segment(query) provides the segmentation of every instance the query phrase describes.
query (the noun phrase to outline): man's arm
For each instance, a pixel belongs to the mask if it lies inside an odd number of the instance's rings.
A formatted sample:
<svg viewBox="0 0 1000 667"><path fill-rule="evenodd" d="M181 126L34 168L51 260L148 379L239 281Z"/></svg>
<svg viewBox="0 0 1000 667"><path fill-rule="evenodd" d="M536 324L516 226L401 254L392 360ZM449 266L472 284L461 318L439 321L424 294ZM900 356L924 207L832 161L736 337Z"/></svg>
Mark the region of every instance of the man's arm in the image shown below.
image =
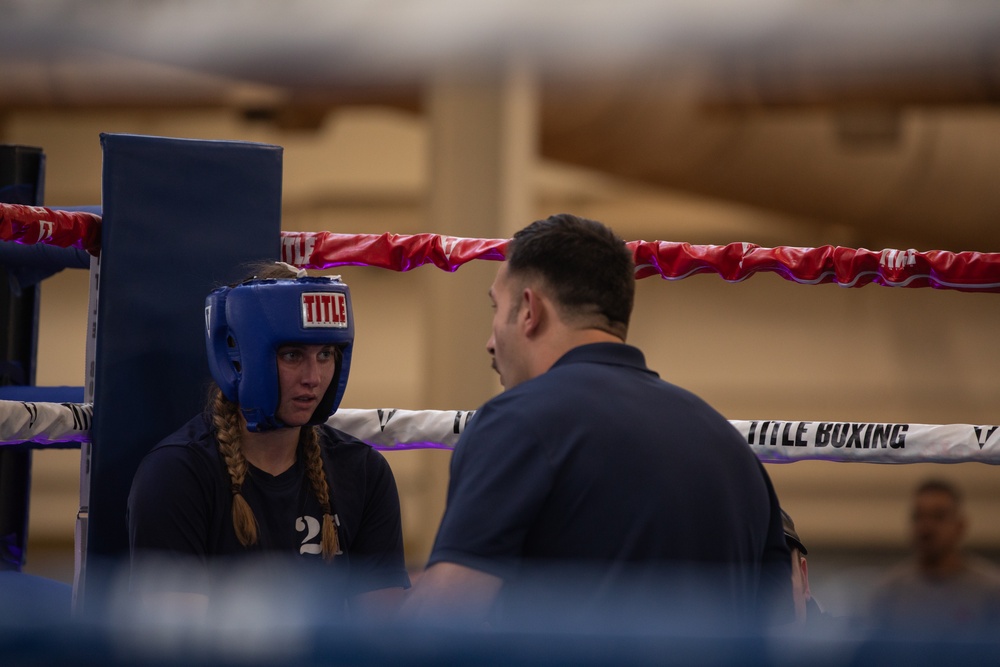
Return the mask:
<svg viewBox="0 0 1000 667"><path fill-rule="evenodd" d="M365 592L355 595L350 601L350 607L358 616L366 621L381 622L393 618L397 613L408 590L401 587L389 587Z"/></svg>
<svg viewBox="0 0 1000 667"><path fill-rule="evenodd" d="M432 565L419 576L403 601L400 614L404 620L433 620L441 619L478 625L485 622L503 583L501 578L475 569L449 562L438 562Z"/></svg>

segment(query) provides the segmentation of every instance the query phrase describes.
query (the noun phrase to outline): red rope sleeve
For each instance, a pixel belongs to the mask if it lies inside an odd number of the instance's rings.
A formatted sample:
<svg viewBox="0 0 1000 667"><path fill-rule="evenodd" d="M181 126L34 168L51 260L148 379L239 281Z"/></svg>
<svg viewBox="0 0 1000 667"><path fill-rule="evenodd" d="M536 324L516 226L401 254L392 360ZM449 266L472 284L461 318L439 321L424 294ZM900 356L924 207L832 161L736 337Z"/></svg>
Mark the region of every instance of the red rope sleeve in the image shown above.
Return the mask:
<svg viewBox="0 0 1000 667"><path fill-rule="evenodd" d="M476 259L503 261L507 240L458 238L433 234L399 235L385 233L380 235L352 235L327 232L282 232L282 260L288 263L305 268L321 269L347 265L372 266L399 271L406 271L429 263L453 273L461 265Z"/></svg>
<svg viewBox="0 0 1000 667"><path fill-rule="evenodd" d="M699 273L716 273L725 280L738 283L758 272L777 273L788 280L805 284L831 283L847 287L858 287L871 283L896 287L925 287L975 292L1000 292L1000 254L994 253L899 250L888 249L879 251L828 246L814 248L784 247L768 248L748 243L734 243L723 246L693 245L687 243L632 241L627 244L634 254L637 278L656 276L671 280L680 279ZM306 268L322 269L346 265L363 265L405 271L430 263L444 270L453 271L466 262L476 259L503 260L507 241L496 239L470 239L428 234L406 235L350 235L325 232L282 232L282 257L285 262Z"/></svg>
<svg viewBox="0 0 1000 667"><path fill-rule="evenodd" d="M100 232L101 216L88 212L66 211L39 206L34 206L0 203L0 240L28 244L43 244L61 247L74 247L83 249L95 256L99 255L101 234Z"/></svg>

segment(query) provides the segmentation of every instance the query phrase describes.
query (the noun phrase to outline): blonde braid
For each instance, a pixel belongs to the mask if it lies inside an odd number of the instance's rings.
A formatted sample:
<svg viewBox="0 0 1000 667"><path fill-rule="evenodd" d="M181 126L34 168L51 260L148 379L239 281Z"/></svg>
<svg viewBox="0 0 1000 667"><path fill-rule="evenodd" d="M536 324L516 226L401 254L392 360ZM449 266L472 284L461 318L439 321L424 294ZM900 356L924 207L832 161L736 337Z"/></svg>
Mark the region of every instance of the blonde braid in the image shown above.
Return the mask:
<svg viewBox="0 0 1000 667"><path fill-rule="evenodd" d="M233 523L237 538L245 548L258 542L258 530L255 515L240 491L248 471L248 463L240 448L241 426L238 406L224 397L221 391L216 388L213 405L213 420L216 430L216 437L230 477L233 497L232 513Z"/></svg>
<svg viewBox="0 0 1000 667"><path fill-rule="evenodd" d="M330 496L330 491L321 454L317 427L303 428L301 441L306 460L306 472L314 493L324 512L322 524L322 557L326 562L332 561L336 553L340 551L339 538L331 507Z"/></svg>

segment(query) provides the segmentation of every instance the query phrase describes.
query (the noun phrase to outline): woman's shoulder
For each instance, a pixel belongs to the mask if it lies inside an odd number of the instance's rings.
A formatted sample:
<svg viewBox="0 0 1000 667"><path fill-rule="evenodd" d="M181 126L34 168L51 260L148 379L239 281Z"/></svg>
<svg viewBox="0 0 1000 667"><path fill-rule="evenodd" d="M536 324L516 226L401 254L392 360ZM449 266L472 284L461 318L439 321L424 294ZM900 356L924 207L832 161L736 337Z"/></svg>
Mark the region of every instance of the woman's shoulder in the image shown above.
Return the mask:
<svg viewBox="0 0 1000 667"><path fill-rule="evenodd" d="M218 457L218 449L214 428L204 414L199 414L191 419L175 431L156 444L145 456L144 460L152 459L160 462L168 460L193 460L216 461Z"/></svg>
<svg viewBox="0 0 1000 667"><path fill-rule="evenodd" d="M359 452L371 448L368 444L351 434L332 427L326 424L322 424L317 427L320 438L320 442L323 447L327 449L331 449L342 450L346 452Z"/></svg>
<svg viewBox="0 0 1000 667"><path fill-rule="evenodd" d="M329 458L335 467L349 465L370 468L389 468L385 458L378 450L356 437L322 423L319 427L321 446L325 456Z"/></svg>
<svg viewBox="0 0 1000 667"><path fill-rule="evenodd" d="M208 490L220 487L223 483L222 474L223 470L214 436L214 431L204 418L200 416L191 420L179 429L162 440L144 455L136 471L133 481L133 494L161 496L188 492L196 488Z"/></svg>

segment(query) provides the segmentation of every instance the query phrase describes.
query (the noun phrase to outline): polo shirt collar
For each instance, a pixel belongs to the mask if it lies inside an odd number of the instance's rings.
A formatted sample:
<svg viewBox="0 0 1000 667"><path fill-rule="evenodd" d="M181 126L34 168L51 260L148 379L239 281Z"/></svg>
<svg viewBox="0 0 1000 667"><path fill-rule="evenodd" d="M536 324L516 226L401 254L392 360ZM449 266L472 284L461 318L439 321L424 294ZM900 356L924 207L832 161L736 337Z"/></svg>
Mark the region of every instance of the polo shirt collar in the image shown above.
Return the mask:
<svg viewBox="0 0 1000 667"><path fill-rule="evenodd" d="M602 342L582 345L568 351L553 364L553 368L564 365L576 363L596 363L611 364L631 367L644 371L650 372L646 365L643 352L636 347L622 343Z"/></svg>

